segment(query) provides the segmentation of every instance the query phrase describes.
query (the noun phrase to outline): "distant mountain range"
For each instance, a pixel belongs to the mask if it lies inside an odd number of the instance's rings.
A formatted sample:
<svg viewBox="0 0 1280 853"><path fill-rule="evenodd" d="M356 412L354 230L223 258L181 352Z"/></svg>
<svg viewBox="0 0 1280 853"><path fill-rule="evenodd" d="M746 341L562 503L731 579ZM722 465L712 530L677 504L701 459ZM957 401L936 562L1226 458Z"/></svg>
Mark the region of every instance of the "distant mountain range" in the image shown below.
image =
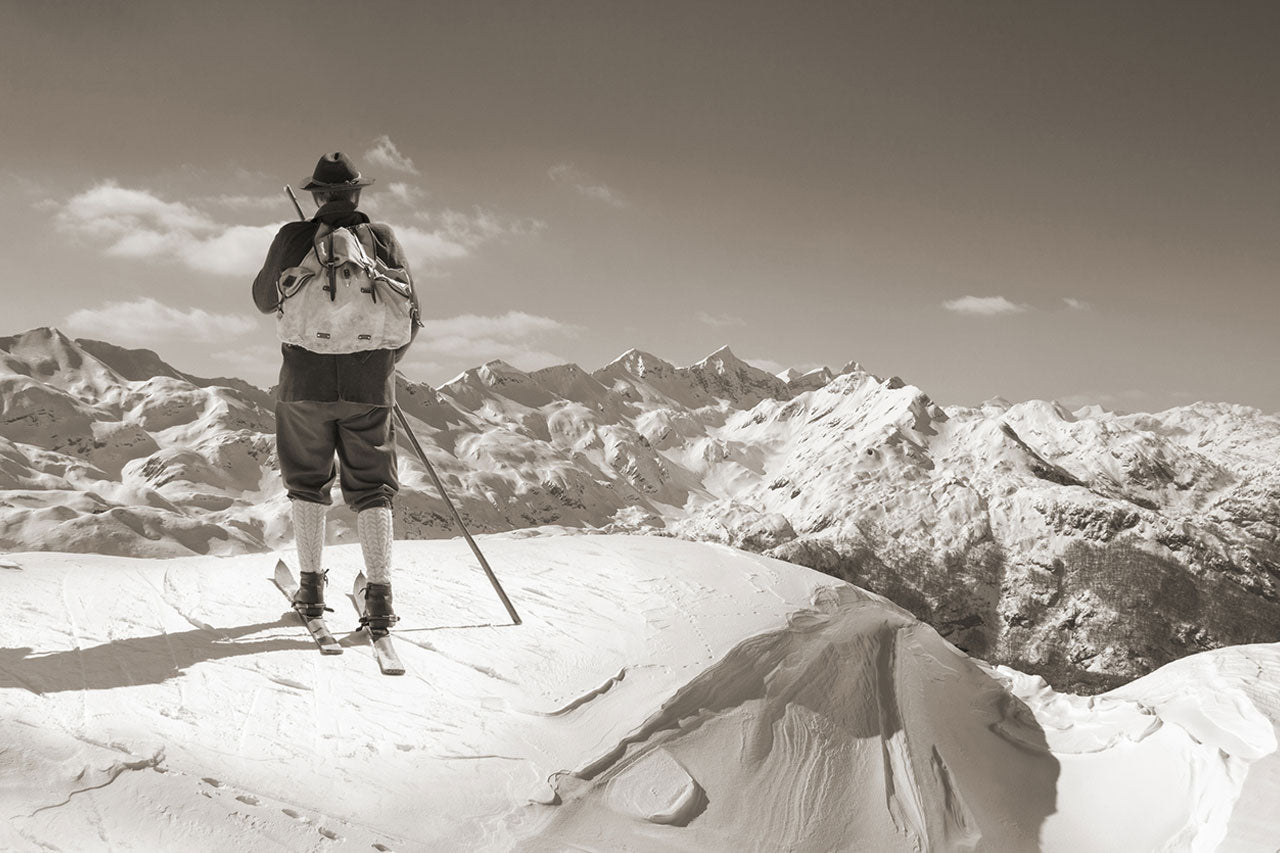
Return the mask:
<svg viewBox="0 0 1280 853"><path fill-rule="evenodd" d="M1072 412L1055 403L990 401L978 407L942 407L902 379L876 377L858 366L774 375L741 361L726 347L685 368L635 349L592 373L570 363L528 373L495 360L436 388L399 378L399 400L462 514L477 532L546 525L716 541L804 564L884 594L929 622L968 653L1043 675L1059 688L1106 689L1195 650L1280 639L1280 418L1239 405L1199 403L1154 414L1119 414L1093 407ZM155 354L38 329L0 341L0 548L150 556L242 553L287 545L291 530L274 452L272 397L239 379L200 379L169 366ZM454 535L442 504L406 446L401 458L404 489L396 505L397 536L420 539ZM332 541L353 540L353 518L336 506L330 524Z"/></svg>

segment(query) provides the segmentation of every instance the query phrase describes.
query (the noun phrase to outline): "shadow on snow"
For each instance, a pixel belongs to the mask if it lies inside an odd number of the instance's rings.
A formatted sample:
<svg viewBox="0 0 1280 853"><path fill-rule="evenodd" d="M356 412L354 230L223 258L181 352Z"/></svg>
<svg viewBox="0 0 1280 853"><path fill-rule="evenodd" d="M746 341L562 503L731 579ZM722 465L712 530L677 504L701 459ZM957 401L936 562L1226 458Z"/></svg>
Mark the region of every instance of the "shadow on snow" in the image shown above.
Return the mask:
<svg viewBox="0 0 1280 853"><path fill-rule="evenodd" d="M295 626L302 632L302 627L291 612L276 620L230 628L201 629L114 640L90 647L43 653L28 647L0 648L0 688L19 688L42 694L73 690L106 690L118 687L161 683L177 676L196 663L281 650L317 649L315 643L304 633L299 637L276 637L253 640L240 639L268 629Z"/></svg>

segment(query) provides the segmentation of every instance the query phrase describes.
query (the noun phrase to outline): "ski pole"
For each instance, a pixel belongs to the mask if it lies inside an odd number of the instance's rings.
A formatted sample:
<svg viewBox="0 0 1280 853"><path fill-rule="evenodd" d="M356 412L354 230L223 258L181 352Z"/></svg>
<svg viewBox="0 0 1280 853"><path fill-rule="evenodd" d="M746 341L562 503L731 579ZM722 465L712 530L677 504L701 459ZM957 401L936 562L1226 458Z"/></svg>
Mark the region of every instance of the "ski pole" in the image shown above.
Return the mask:
<svg viewBox="0 0 1280 853"><path fill-rule="evenodd" d="M290 184L286 184L284 188L299 215L301 220L306 221L307 218L302 209L294 192Z"/></svg>
<svg viewBox="0 0 1280 853"><path fill-rule="evenodd" d="M514 623L520 625L522 621L478 546L469 532L458 511L448 496L441 481L415 436L403 412L397 402L394 406L394 411L410 442L419 457L474 554Z"/></svg>

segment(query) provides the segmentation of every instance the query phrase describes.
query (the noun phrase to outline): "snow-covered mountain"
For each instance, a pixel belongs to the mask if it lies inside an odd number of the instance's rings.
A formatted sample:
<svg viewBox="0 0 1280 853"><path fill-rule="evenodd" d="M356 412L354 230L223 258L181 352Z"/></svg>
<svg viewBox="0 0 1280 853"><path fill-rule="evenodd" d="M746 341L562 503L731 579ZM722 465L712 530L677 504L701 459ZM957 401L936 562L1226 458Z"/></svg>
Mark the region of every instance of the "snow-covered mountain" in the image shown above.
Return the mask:
<svg viewBox="0 0 1280 853"><path fill-rule="evenodd" d="M1202 403L1155 414L1128 415L1038 401L944 408L901 379L875 377L856 363L777 377L745 363L725 348L686 368L634 349L593 373L568 364L528 373L498 361L468 371L437 389L401 378L399 400L458 507L476 531L499 531L548 525L611 532L647 532L729 544L797 562L880 592L938 628L945 637L977 656L1045 675L1058 687L1104 689L1198 650L1277 639L1280 626L1280 417L1241 406ZM189 377L148 352L68 338L44 328L0 341L0 547L147 556L244 553L288 544L287 511L275 468L270 398L244 382ZM398 536L412 538L452 536L448 515L407 446L401 456L405 487L396 506ZM336 506L329 525L333 542L352 541L352 517Z"/></svg>
<svg viewBox="0 0 1280 853"><path fill-rule="evenodd" d="M1229 850L1238 853L1275 850L1280 792L1280 644L1237 647L1193 655L1109 694L1085 698L1055 692L1039 678L972 660L894 603L818 572L727 547L655 537L525 535L482 536L481 543L524 620L513 626L461 540L399 543L397 646L409 672L403 679L379 676L364 636L344 634L355 615L335 591L331 601L346 654L322 657L269 580L275 554L142 560L94 555L22 553L0 560L8 616L0 622L0 848L21 853L49 850L502 851L1045 851L1049 853ZM348 588L362 562L357 545L327 551L333 591Z"/></svg>

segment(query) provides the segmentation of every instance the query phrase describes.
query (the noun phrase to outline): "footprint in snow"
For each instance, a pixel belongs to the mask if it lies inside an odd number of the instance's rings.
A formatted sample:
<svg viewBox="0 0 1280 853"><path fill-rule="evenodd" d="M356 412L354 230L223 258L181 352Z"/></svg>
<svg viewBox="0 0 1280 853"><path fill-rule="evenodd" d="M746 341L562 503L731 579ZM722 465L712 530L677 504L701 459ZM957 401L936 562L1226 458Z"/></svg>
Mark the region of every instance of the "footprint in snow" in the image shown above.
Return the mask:
<svg viewBox="0 0 1280 853"><path fill-rule="evenodd" d="M218 779L211 777L202 777L201 781L215 788L222 788L225 784Z"/></svg>
<svg viewBox="0 0 1280 853"><path fill-rule="evenodd" d="M260 805L260 800L254 796L245 794L235 797L236 800L246 804L255 806Z"/></svg>
<svg viewBox="0 0 1280 853"><path fill-rule="evenodd" d="M335 841L343 840L336 832L323 827L319 827L318 831L322 836L330 840Z"/></svg>
<svg viewBox="0 0 1280 853"><path fill-rule="evenodd" d="M282 813L291 818L298 821L307 822L307 819L297 811L290 808L282 808Z"/></svg>

